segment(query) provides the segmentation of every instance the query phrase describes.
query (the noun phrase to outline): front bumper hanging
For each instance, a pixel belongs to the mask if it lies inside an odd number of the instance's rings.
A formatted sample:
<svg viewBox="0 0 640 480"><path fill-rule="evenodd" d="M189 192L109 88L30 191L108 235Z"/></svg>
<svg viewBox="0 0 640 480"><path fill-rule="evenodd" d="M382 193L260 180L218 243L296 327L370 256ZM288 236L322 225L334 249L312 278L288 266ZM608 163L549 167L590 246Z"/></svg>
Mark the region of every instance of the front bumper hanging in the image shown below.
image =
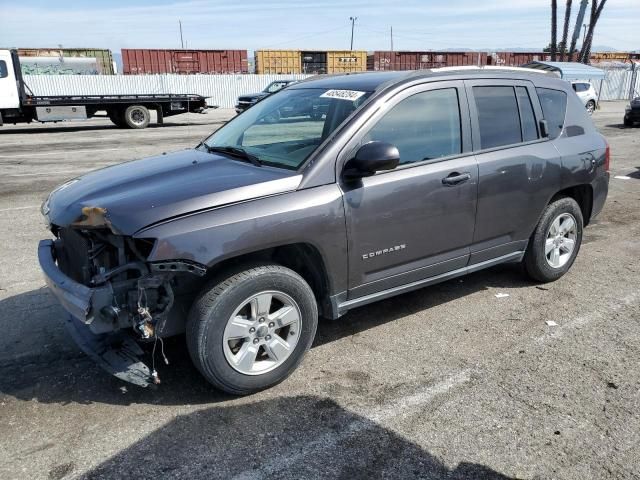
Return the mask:
<svg viewBox="0 0 640 480"><path fill-rule="evenodd" d="M144 353L129 331L101 332L100 327L94 325L95 315L93 306L95 301L102 302L113 293L109 287L90 288L71 279L60 270L55 262L54 253L55 246L53 240L43 240L39 242L38 253L39 262L43 272L47 286L69 314L65 325L80 348L101 367L111 374L122 380L144 387L151 385L151 370L139 359Z"/></svg>

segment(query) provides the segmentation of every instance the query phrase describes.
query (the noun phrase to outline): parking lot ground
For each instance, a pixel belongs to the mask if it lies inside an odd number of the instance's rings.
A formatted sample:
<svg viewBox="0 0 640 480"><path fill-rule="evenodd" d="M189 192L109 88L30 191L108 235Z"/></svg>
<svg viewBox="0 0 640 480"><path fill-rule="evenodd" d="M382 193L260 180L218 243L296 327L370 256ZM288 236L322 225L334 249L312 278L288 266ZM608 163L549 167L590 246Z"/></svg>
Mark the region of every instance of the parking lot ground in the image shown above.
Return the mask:
<svg viewBox="0 0 640 480"><path fill-rule="evenodd" d="M93 169L157 153L191 147L233 114L222 110L167 119L165 126L140 131L118 130L105 120L49 126L7 126L0 128L0 441L0 479L120 478L311 478L636 479L640 477L640 128L621 126L625 102L608 102L593 117L612 147L612 172L609 199L597 221L585 230L583 247L570 273L553 284L539 285L526 280L517 265L505 265L354 310L339 321L320 323L316 342L299 369L281 385L250 397L236 398L220 394L206 384L188 360L182 336L165 343L170 365L159 368L163 383L156 389L142 389L117 381L95 366L69 339L62 324L63 312L45 288L36 260L37 241L48 236L38 209L47 192L62 182Z"/></svg>

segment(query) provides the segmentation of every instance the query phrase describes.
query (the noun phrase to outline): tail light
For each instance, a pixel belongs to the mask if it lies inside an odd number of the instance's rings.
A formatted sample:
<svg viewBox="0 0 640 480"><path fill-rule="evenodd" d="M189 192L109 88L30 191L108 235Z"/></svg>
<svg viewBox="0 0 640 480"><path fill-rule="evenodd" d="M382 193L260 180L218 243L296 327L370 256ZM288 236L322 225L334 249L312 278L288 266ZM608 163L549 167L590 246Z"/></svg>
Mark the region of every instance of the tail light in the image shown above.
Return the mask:
<svg viewBox="0 0 640 480"><path fill-rule="evenodd" d="M610 170L610 146L607 141L606 145L605 154L604 168L606 172L609 172Z"/></svg>

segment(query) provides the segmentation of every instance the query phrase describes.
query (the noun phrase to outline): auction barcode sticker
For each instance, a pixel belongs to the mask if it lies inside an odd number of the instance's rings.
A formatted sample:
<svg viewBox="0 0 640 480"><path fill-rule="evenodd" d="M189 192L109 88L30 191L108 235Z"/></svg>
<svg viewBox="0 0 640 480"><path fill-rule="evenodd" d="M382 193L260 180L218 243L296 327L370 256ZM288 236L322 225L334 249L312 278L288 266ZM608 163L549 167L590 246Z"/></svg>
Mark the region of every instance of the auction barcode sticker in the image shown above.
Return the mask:
<svg viewBox="0 0 640 480"><path fill-rule="evenodd" d="M350 101L354 101L363 96L366 92L361 91L345 90L341 90L331 89L319 96L322 98L330 98L346 100Z"/></svg>

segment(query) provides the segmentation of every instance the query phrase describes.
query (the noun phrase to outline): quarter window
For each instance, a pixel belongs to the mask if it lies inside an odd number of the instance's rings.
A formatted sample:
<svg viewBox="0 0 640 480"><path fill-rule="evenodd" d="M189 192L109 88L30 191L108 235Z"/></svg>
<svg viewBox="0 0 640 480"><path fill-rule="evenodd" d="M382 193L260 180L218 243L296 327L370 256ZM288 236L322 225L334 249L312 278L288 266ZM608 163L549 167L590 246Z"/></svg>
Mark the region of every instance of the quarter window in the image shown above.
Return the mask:
<svg viewBox="0 0 640 480"><path fill-rule="evenodd" d="M525 142L538 139L538 132L534 113L530 98L527 89L524 87L516 87L516 94L518 102L522 131L522 137Z"/></svg>
<svg viewBox="0 0 640 480"><path fill-rule="evenodd" d="M432 90L416 94L406 98L393 107L388 113L384 115L365 137L364 142L373 141L381 141L393 144L398 148L400 155L400 163L405 164L440 158L461 153L462 149L461 140L461 120L457 90L453 88Z"/></svg>
<svg viewBox="0 0 640 480"><path fill-rule="evenodd" d="M513 86L481 86L472 88L478 114L481 148L484 149L515 144L522 141L518 106Z"/></svg>
<svg viewBox="0 0 640 480"><path fill-rule="evenodd" d="M567 97L566 93L562 91L544 88L536 88L540 101L544 117L547 122L549 130L549 137L553 139L557 138L562 131L564 124L567 101Z"/></svg>
<svg viewBox="0 0 640 480"><path fill-rule="evenodd" d="M8 75L8 71L6 62L4 60L0 60L0 78L6 78Z"/></svg>

